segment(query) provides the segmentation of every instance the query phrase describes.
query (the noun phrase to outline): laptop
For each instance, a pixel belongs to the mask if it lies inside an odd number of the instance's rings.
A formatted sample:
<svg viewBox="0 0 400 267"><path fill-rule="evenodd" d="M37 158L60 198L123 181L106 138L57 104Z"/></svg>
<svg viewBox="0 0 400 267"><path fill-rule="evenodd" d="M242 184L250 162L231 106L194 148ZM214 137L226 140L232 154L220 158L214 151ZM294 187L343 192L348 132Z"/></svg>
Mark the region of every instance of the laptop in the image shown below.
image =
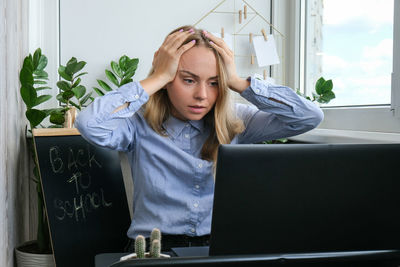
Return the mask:
<svg viewBox="0 0 400 267"><path fill-rule="evenodd" d="M282 145L221 145L219 149L212 221L210 247L194 248L178 248L173 250L179 256L206 256L268 254L283 255L288 258L300 255L318 253L319 257L325 253L341 255L366 255L379 252L381 256L387 251L395 255L400 246L400 177L398 167L400 163L400 144L286 144Z"/></svg>
<svg viewBox="0 0 400 267"><path fill-rule="evenodd" d="M290 254L352 253L356 252L358 256L378 251L400 251L400 144L283 144L281 145L221 145L219 149L209 252L210 256L226 255L283 254L290 258Z"/></svg>

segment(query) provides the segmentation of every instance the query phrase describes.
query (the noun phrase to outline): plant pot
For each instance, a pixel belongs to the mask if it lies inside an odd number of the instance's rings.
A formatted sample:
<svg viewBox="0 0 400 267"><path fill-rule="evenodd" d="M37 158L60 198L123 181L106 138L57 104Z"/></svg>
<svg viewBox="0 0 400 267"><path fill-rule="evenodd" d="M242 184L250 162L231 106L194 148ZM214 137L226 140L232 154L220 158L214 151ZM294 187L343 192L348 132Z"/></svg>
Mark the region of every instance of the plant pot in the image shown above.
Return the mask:
<svg viewBox="0 0 400 267"><path fill-rule="evenodd" d="M133 259L137 259L136 253L131 253L133 254L129 254L120 258L120 261L130 260ZM171 256L169 255L160 253L160 258L170 258ZM150 253L148 252L145 253L145 258L149 258L150 260L150 258L154 259L155 258L150 257Z"/></svg>
<svg viewBox="0 0 400 267"><path fill-rule="evenodd" d="M74 122L76 118L77 114L77 109L75 107L71 107L67 112L66 110L65 117L64 128L74 128Z"/></svg>
<svg viewBox="0 0 400 267"><path fill-rule="evenodd" d="M15 248L15 252L17 261L17 266L20 267L55 267L55 263L54 259L53 254L40 254L32 252L37 245L36 241L28 241L19 246Z"/></svg>

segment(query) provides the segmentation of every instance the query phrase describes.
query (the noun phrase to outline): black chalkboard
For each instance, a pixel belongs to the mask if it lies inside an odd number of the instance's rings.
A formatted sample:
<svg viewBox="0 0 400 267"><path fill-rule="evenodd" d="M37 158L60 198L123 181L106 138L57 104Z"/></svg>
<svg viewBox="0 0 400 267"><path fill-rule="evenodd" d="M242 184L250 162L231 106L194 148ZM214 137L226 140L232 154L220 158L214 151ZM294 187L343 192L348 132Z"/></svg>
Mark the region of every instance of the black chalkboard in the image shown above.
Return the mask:
<svg viewBox="0 0 400 267"><path fill-rule="evenodd" d="M71 130L78 135L63 135L66 131L62 129L40 129L41 131L34 130L35 144L39 165L54 254L57 267L65 267L94 266L94 259L96 254L108 252L122 252L127 242L126 232L130 224L130 217L120 164L119 156L117 152L95 146L89 143L80 136L77 130Z"/></svg>

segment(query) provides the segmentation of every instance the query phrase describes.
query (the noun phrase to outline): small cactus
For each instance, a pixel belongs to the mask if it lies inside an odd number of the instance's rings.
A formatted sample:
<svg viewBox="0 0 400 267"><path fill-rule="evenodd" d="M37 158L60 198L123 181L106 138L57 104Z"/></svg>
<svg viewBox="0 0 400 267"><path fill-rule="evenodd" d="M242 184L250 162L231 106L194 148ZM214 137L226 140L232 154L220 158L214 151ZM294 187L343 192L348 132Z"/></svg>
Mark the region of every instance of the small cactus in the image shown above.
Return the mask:
<svg viewBox="0 0 400 267"><path fill-rule="evenodd" d="M135 240L135 252L137 256L137 258L145 258L145 252L146 246L145 241L146 243L144 236L140 235L138 235Z"/></svg>
<svg viewBox="0 0 400 267"><path fill-rule="evenodd" d="M158 228L154 228L151 233L150 239L150 243L151 245L154 240L160 240L161 242L161 233L159 229Z"/></svg>
<svg viewBox="0 0 400 267"><path fill-rule="evenodd" d="M158 258L160 257L161 247L161 243L159 239L155 239L151 244L150 251L150 257L154 258Z"/></svg>

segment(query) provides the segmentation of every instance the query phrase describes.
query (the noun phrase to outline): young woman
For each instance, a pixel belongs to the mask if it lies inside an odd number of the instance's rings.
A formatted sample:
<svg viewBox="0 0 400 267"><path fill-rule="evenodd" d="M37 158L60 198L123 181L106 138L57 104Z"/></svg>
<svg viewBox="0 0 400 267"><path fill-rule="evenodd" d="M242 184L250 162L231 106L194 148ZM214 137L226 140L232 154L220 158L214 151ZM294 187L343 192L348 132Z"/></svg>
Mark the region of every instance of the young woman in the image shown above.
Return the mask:
<svg viewBox="0 0 400 267"><path fill-rule="evenodd" d="M315 104L299 96L290 88L271 84L251 77L243 79L238 76L234 61L234 54L222 40L205 31L199 30L189 26L179 28L168 35L158 51L154 54L153 69L148 77L142 81L130 83L97 99L78 115L76 125L83 137L95 144L128 153L134 185L133 218L127 237L133 239L139 234L149 237L151 230L157 226L163 234L163 250L167 251L172 247L208 244L210 231L214 186L213 170L219 144L235 144L254 143L301 134L317 126L323 118L323 113ZM235 91L255 106L236 104L233 108L229 103L229 90Z"/></svg>

